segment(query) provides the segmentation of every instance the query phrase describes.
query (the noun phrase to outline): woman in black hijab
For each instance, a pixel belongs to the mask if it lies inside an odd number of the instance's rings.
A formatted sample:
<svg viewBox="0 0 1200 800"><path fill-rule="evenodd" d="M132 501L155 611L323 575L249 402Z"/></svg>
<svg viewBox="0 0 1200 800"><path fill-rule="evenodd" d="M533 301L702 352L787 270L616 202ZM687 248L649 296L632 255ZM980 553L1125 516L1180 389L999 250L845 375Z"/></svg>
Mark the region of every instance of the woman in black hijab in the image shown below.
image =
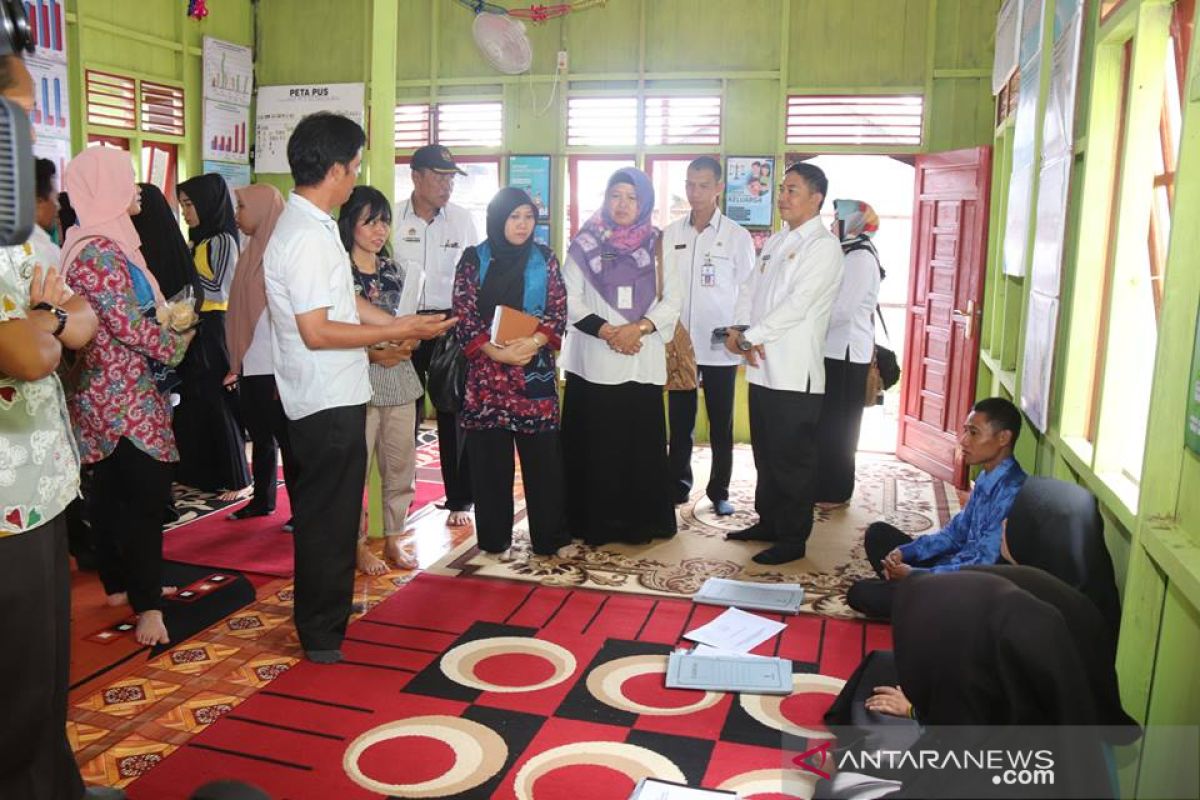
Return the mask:
<svg viewBox="0 0 1200 800"><path fill-rule="evenodd" d="M924 731L912 750L960 751L1051 751L1053 762L1054 786L1029 786L1030 796L1108 797L1113 793L1101 740L1125 738L1095 726L1116 721L1112 709L1095 690L1070 625L1076 620L1022 587L1017 581L1032 585L1029 575L1011 577L966 569L958 573L915 575L904 581L897 592L893 618L896 667L900 685ZM901 770L902 797L1023 796L1018 787L996 783L990 770Z"/></svg>
<svg viewBox="0 0 1200 800"><path fill-rule="evenodd" d="M188 246L180 230L178 220L161 191L153 183L140 183L141 197L141 211L131 218L141 240L141 250L149 269L154 276L166 298L171 298L190 285L195 293L198 305L202 299L202 292Z"/></svg>
<svg viewBox="0 0 1200 800"><path fill-rule="evenodd" d="M180 456L177 481L207 491L220 491L223 502L240 499L242 490L249 485L244 436L237 415L236 384L224 383L230 367L225 340L225 319L229 290L239 252L235 214L228 186L220 175L204 174L180 183L177 191L182 214L189 227L192 259L203 295L200 301L200 326L196 339L180 367L181 399L173 423Z"/></svg>
<svg viewBox="0 0 1200 800"><path fill-rule="evenodd" d="M564 495L559 438L559 409L554 353L560 346L566 323L566 290L554 252L532 240L537 218L534 203L524 191L505 187L488 203L487 240L465 250L457 268L453 296L454 315L460 319L453 332L467 357L466 389L458 423L467 431L465 443L471 470L479 548L507 560L512 557L514 444L520 456L533 553L550 556L568 542L563 529ZM489 329L500 306L535 317L537 328L516 338L493 345Z"/></svg>

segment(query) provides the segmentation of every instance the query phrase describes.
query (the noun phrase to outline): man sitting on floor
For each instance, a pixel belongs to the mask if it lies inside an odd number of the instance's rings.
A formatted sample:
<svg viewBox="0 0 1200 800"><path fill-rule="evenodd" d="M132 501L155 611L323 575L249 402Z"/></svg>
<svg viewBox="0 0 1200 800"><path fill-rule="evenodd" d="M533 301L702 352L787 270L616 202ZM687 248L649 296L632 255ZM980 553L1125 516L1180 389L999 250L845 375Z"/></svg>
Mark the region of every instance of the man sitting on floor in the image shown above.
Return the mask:
<svg viewBox="0 0 1200 800"><path fill-rule="evenodd" d="M959 444L967 465L983 467L966 506L938 533L914 538L885 522L875 522L866 530L864 542L868 561L880 578L857 581L847 592L847 604L869 617L890 619L893 595L899 581L915 571L947 572L973 565L990 565L1000 561L1003 527L1014 501L1027 476L1013 456L1013 449L1021 428L1021 413L1011 402L1002 398L988 398L977 402L965 421Z"/></svg>

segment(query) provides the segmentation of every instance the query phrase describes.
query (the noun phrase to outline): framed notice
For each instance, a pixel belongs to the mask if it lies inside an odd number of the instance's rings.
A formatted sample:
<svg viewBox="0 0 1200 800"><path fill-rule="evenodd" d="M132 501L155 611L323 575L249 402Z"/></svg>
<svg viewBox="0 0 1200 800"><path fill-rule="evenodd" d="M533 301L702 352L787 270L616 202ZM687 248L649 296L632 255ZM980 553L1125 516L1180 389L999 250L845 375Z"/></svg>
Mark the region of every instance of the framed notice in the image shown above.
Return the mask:
<svg viewBox="0 0 1200 800"><path fill-rule="evenodd" d="M203 95L205 99L246 106L250 105L253 87L253 54L251 48L206 36L203 40L203 68L204 74Z"/></svg>
<svg viewBox="0 0 1200 800"><path fill-rule="evenodd" d="M534 242L550 247L551 230L549 223L540 223L535 225L534 232Z"/></svg>
<svg viewBox="0 0 1200 800"><path fill-rule="evenodd" d="M734 221L748 227L770 227L773 218L774 157L729 157L726 162L725 214Z"/></svg>
<svg viewBox="0 0 1200 800"><path fill-rule="evenodd" d="M549 220L551 204L551 155L513 155L508 157L508 185L526 191L533 200L537 211L538 220L544 222Z"/></svg>
<svg viewBox="0 0 1200 800"><path fill-rule="evenodd" d="M343 115L363 126L364 120L365 85L361 83L341 83L337 84L315 84L264 86L257 89L255 171L261 173L290 173L286 152L288 139L301 118L318 111L325 111Z"/></svg>

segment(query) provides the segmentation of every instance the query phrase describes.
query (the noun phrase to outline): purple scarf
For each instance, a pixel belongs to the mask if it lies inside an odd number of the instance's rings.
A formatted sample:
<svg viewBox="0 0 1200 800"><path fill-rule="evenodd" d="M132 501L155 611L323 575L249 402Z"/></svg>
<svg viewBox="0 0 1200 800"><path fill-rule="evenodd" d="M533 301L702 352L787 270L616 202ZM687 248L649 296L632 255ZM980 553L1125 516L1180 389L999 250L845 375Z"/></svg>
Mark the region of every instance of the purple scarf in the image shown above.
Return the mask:
<svg viewBox="0 0 1200 800"><path fill-rule="evenodd" d="M632 184L638 201L638 216L631 226L619 226L610 217L607 208L607 195L600 209L584 224L569 248L569 255L579 266L588 281L607 303L631 323L643 318L657 297L657 279L655 267L655 247L659 233L649 222L654 204L654 189L646 173L634 168L625 168L615 172L608 182L608 188L619 183ZM632 296L631 307L623 309L617 305L621 288L630 288Z"/></svg>

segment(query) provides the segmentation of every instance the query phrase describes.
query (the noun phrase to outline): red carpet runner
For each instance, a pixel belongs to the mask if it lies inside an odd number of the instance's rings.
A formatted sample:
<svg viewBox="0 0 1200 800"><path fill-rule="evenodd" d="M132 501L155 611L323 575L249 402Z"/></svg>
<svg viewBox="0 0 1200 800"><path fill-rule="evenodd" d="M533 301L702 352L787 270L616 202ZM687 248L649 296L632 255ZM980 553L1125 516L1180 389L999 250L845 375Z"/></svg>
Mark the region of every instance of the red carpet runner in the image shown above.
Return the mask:
<svg viewBox="0 0 1200 800"><path fill-rule="evenodd" d="M888 627L805 615L784 618L788 630L756 651L794 660L796 692L785 699L664 690L661 685L665 656L684 633L724 610L679 600L544 587L509 582L421 575L350 628L341 665L298 664L183 746L127 790L139 800L184 798L198 785L217 778L236 778L259 785L276 799L422 797L624 800L638 775L653 774L697 785L745 789L743 796L770 797L754 786L783 767L780 729L797 724L819 738L821 714L867 650L891 648Z"/></svg>

